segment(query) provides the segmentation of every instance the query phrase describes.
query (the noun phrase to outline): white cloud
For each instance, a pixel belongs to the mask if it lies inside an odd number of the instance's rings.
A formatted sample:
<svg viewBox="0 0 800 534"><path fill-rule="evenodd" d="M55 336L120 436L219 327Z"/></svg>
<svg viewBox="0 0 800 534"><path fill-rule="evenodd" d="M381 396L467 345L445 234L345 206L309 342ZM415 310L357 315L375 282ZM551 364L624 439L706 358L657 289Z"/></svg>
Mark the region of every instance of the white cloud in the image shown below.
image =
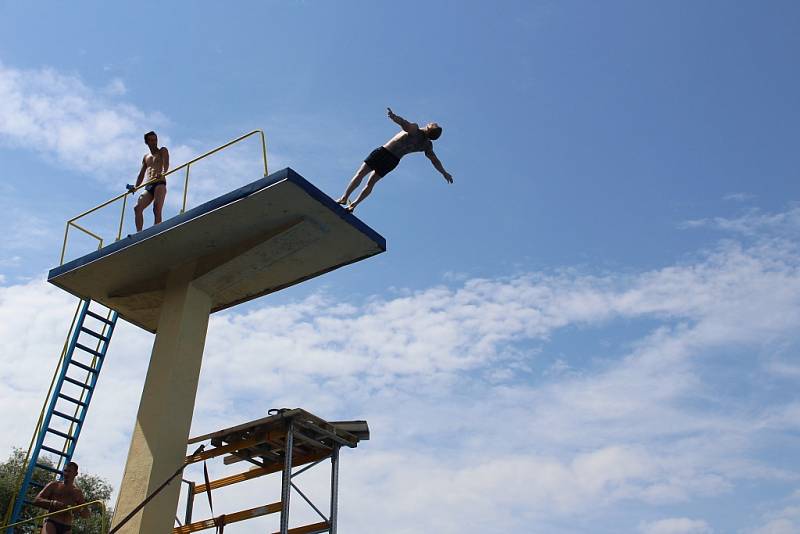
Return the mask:
<svg viewBox="0 0 800 534"><path fill-rule="evenodd" d="M776 507L763 515L763 524L751 531L751 534L794 534L800 531L800 490L796 490L783 501L781 506Z"/></svg>
<svg viewBox="0 0 800 534"><path fill-rule="evenodd" d="M778 519L770 521L761 527L754 531L754 534L796 534L800 528L800 525L786 519Z"/></svg>
<svg viewBox="0 0 800 534"><path fill-rule="evenodd" d="M118 98L127 94L127 89L122 79L114 78L104 87L95 88L87 84L77 75L62 73L52 68L18 69L0 63L0 141L11 147L37 151L47 158L54 158L71 169L87 173L123 189L118 182L121 174L135 175L141 164L141 159L146 150L141 135L150 130L158 130L160 142L170 148L172 169L247 132L234 131L227 137L210 141L194 139L173 143L167 131L170 120L160 111L145 111L130 102ZM257 179L264 174L260 137L253 137L193 166L190 195L194 202L211 198L215 195ZM170 199L174 207L180 205L184 174L175 174L170 181L174 193ZM268 159L282 161L281 155L272 152Z"/></svg>
<svg viewBox="0 0 800 534"><path fill-rule="evenodd" d="M17 207L8 207L0 213L0 221L2 221L3 234L2 243L0 243L0 250L15 250L36 248L40 246L43 240L53 234L52 226L47 224L40 214ZM15 256L0 263L13 264L19 261L19 257ZM0 201L0 206L7 203L4 201Z"/></svg>
<svg viewBox="0 0 800 534"><path fill-rule="evenodd" d="M739 192L730 193L723 196L723 200L737 202L744 202L755 199L757 197L754 195L749 193Z"/></svg>
<svg viewBox="0 0 800 534"><path fill-rule="evenodd" d="M105 92L111 95L118 96L126 94L127 90L126 86L122 80L118 78L113 78L105 88Z"/></svg>
<svg viewBox="0 0 800 534"><path fill-rule="evenodd" d="M370 443L350 461L365 467L351 499L391 503L357 524L364 532L375 517L391 517L411 530L425 528L436 514L433 497L447 495L450 514L465 517L460 527L437 526L445 533L481 523L474 496L490 494L501 511L522 510L528 520L585 514L596 505L609 508L631 499L647 505L682 502L733 492L739 479L793 477L791 473L749 455L748 448L766 438L751 422L753 409L770 429L791 421L787 407L739 405L733 400L724 410L686 409L700 399L723 402L698 369L709 352L754 349L769 340L793 336L799 320L798 260L783 243L768 248L725 244L691 264L673 266L634 277L594 277L570 273L529 275L505 280L469 280L456 289L438 287L389 300L377 299L355 308L326 311L334 302L318 296L297 304L217 317L213 321L204 373L220 384L236 382L242 396L256 395L260 387L272 391L273 406L318 405L343 416L360 406L374 426L375 437L387 432L399 443L436 442L413 453L398 446L372 457ZM538 357L546 357L549 339L572 324L601 328L638 318L650 318L661 324L635 343L625 357L539 384L529 370ZM233 416L236 399L220 404L225 392L216 390L213 407L198 406L218 423ZM267 376L260 377L248 371L261 347L270 347ZM474 431L500 415L503 419L493 432ZM349 391L346 399L324 391ZM406 458L402 472L397 472L398 457ZM416 488L414 480L426 480L424 491ZM474 376L486 370L491 378L485 381ZM496 383L510 371L514 378ZM498 458L485 458L488 449ZM409 516L425 518L416 524Z"/></svg>
<svg viewBox="0 0 800 534"><path fill-rule="evenodd" d="M800 206L795 203L786 211L774 213L765 213L757 208L751 208L745 211L741 216L733 218L717 217L694 220L685 222L685 227L708 227L742 234L751 237L767 232L780 235L790 234L800 228Z"/></svg>
<svg viewBox="0 0 800 534"><path fill-rule="evenodd" d="M263 416L269 407L301 406L326 418L366 418L372 430L372 440L343 455L341 519L348 532L373 532L377 523L390 532L530 531L530 524L545 525L538 532L587 531L618 532L620 528L594 528L606 513L626 517L630 530L650 528L649 532L711 532L711 514L703 521L681 517L643 523L665 504L672 510L711 496L723 502L744 484L789 483L797 479L796 467L757 452L763 446L780 447L784 437L800 430L800 411L793 399L774 395L774 379L797 381L792 374L775 375L772 353L777 346L786 359L800 325L800 258L791 242L766 236L749 245L728 241L683 263L633 275L595 275L569 270L493 279L482 278L358 302L341 302L322 293L284 306L269 306L268 299L245 312L214 315L210 325L193 428L194 435ZM4 347L0 369L0 414L8 423L1 434L4 447L24 443L50 376L42 372L54 363L73 303L58 291L35 282L0 288L0 341ZM115 336L79 452L87 470L119 480L152 338L124 324ZM264 492L231 488L218 498L232 509L265 499ZM553 347L578 328L588 341L568 356ZM794 521L785 514L765 518L764 525ZM611 345L593 342L611 332L621 341ZM720 372L736 382L735 390L717 380ZM259 528L230 525L232 534ZM224 469L213 464L212 475Z"/></svg>
<svg viewBox="0 0 800 534"><path fill-rule="evenodd" d="M54 156L59 162L77 170L94 174L111 174L117 176L121 168L134 168L143 151L141 135L155 126L164 124L165 119L158 114L146 113L127 103L114 100L121 83L112 81L111 86L117 90L107 97L104 90L96 90L88 86L78 76L62 74L52 69L21 70L0 64L0 138L8 145L37 151L48 156Z"/></svg>
<svg viewBox="0 0 800 534"><path fill-rule="evenodd" d="M713 531L705 521L686 518L668 518L644 524L640 527L641 534L711 534Z"/></svg>

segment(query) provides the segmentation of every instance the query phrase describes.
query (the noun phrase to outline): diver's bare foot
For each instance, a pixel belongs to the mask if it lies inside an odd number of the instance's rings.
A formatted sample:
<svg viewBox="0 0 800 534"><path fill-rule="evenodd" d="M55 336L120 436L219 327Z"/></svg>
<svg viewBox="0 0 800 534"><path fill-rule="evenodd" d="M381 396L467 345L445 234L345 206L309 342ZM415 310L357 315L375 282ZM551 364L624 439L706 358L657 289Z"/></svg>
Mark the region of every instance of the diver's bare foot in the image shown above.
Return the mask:
<svg viewBox="0 0 800 534"><path fill-rule="evenodd" d="M352 213L354 210L356 206L353 204L351 204L347 206L346 205L345 209L347 212Z"/></svg>
<svg viewBox="0 0 800 534"><path fill-rule="evenodd" d="M344 197L342 197L336 201L337 203L341 205L345 205L348 203L348 199Z"/></svg>

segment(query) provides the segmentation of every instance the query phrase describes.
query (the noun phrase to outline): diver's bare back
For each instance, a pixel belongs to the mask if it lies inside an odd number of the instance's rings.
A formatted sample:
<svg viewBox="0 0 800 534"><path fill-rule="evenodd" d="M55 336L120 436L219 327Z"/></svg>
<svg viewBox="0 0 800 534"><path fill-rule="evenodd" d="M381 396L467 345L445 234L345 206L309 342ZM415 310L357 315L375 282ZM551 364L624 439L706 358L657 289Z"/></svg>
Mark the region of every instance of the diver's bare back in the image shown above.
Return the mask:
<svg viewBox="0 0 800 534"><path fill-rule="evenodd" d="M424 131L418 128L410 128L410 131L401 130L382 146L390 152L399 160L405 156L414 152L426 152L433 149L433 145L430 139L426 135Z"/></svg>

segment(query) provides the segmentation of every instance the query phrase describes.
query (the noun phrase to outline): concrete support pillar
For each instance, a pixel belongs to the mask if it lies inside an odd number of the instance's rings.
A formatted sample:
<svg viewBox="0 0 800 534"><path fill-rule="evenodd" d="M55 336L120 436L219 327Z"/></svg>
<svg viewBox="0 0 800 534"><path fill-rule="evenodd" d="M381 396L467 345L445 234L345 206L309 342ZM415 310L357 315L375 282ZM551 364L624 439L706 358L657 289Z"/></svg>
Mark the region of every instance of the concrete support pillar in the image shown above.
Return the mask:
<svg viewBox="0 0 800 534"><path fill-rule="evenodd" d="M211 305L211 299L192 284L195 268L193 264L176 269L168 277L155 340L114 516L115 525L178 468L184 460L194 407ZM171 534L174 523L180 488L180 477L178 477L120 530L120 534Z"/></svg>

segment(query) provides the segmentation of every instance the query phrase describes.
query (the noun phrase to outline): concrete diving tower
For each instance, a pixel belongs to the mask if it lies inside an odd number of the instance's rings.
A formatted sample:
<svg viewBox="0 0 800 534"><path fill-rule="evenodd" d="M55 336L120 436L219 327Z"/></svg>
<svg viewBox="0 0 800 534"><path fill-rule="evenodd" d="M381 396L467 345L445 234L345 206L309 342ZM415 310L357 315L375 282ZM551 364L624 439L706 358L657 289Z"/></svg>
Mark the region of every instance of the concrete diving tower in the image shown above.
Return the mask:
<svg viewBox="0 0 800 534"><path fill-rule="evenodd" d="M48 281L80 298L95 300L117 311L122 318L156 335L115 513L115 524L182 464L189 435L209 317L213 313L296 284L385 251L385 239L348 212L289 167L205 203L161 223L50 270ZM179 494L179 484L166 488L119 532L124 533L171 533Z"/></svg>

